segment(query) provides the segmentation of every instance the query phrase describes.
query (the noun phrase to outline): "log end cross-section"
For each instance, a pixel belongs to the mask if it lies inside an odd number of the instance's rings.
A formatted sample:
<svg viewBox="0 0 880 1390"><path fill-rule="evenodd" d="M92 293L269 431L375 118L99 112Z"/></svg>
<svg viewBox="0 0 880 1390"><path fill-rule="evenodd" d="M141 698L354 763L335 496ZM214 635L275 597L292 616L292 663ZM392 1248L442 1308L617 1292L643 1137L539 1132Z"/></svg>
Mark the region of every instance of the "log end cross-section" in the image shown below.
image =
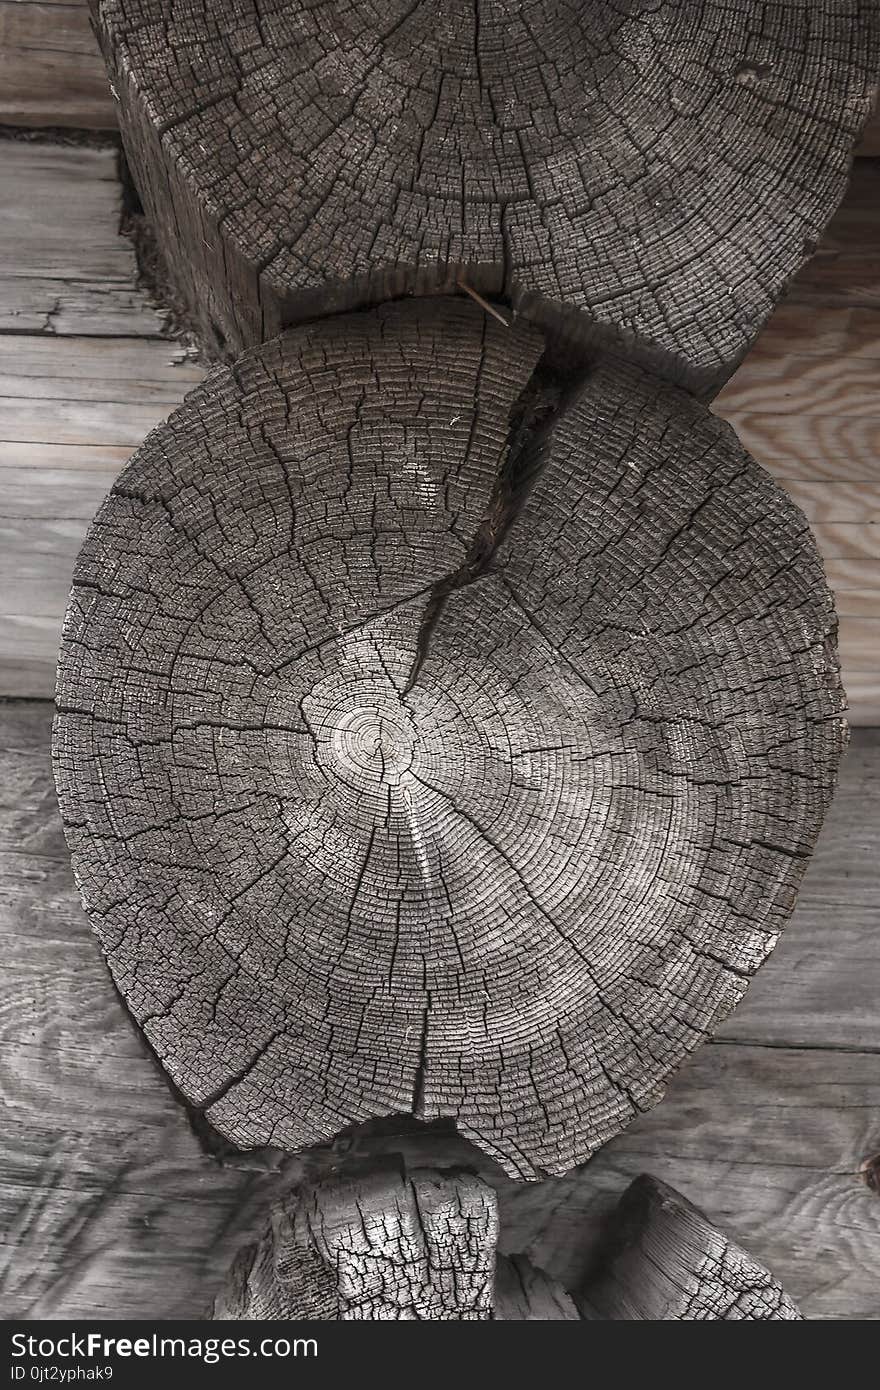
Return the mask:
<svg viewBox="0 0 880 1390"><path fill-rule="evenodd" d="M189 1103L234 1144L300 1149L377 1115L445 1117L516 1177L568 1171L660 1097L665 1079L735 1005L783 927L832 790L843 734L832 603L803 517L721 423L688 396L632 367L597 363L581 382L557 381L534 331L504 328L460 299L403 303L291 331L212 375L141 447L102 507L77 564L60 659L54 750L58 788L76 876L117 985L149 1042Z"/></svg>
<svg viewBox="0 0 880 1390"><path fill-rule="evenodd" d="M595 1269L581 1295L589 1316L605 1320L801 1320L802 1315L776 1279L759 1262L712 1225L703 1213L675 1190L645 1174L626 1190L611 1218L605 1247L598 1255Z"/></svg>
<svg viewBox="0 0 880 1390"><path fill-rule="evenodd" d="M231 355L294 322L413 291L451 290L462 272L475 289L505 296L529 316L599 341L616 340L682 382L709 388L728 376L819 236L844 191L850 154L871 106L880 60L880 15L874 0L690 1L558 4L549 0L346 0L93 0L130 161L160 243L207 341Z"/></svg>
<svg viewBox="0 0 880 1390"><path fill-rule="evenodd" d="M494 1191L477 1176L419 1170L395 1172L375 1167L359 1175L317 1183L294 1190L277 1205L259 1242L241 1251L213 1311L217 1319L366 1320L488 1320L492 1315L498 1217Z"/></svg>
<svg viewBox="0 0 880 1390"><path fill-rule="evenodd" d="M357 1320L800 1320L801 1314L778 1282L757 1260L733 1243L679 1193L645 1174L624 1192L592 1257L592 1273L574 1296L522 1254L506 1256L496 1250L503 1210L490 1183L466 1169L413 1167L397 1155L316 1175L283 1195L275 1205L257 1242L241 1249L212 1311L215 1319ZM554 1192L546 1186L538 1192L549 1212L554 1207Z"/></svg>

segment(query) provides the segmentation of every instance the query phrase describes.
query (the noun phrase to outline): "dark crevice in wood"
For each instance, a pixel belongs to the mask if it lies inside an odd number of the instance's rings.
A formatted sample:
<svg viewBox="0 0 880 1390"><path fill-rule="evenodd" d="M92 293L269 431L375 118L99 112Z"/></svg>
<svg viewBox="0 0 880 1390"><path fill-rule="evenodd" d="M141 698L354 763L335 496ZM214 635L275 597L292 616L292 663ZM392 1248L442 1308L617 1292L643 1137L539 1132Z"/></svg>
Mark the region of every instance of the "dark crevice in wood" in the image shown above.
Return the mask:
<svg viewBox="0 0 880 1390"><path fill-rule="evenodd" d="M94 130L87 128L44 126L25 126L0 124L0 140L5 140L43 145L56 145L121 150L122 145L120 133L112 130Z"/></svg>
<svg viewBox="0 0 880 1390"><path fill-rule="evenodd" d="M822 1042L814 1043L790 1042L774 1042L749 1038L716 1036L708 1040L711 1044L721 1046L734 1046L779 1049L790 1051L816 1051L820 1052L865 1055L880 1055L880 1047L869 1047Z"/></svg>
<svg viewBox="0 0 880 1390"><path fill-rule="evenodd" d="M161 337L177 342L190 360L205 360L206 348L198 339L190 310L183 300L156 235L153 224L145 210L121 141L117 147L117 170L121 191L119 233L131 243L137 269L136 287L142 291L161 316Z"/></svg>
<svg viewBox="0 0 880 1390"><path fill-rule="evenodd" d="M875 1195L880 1196L880 1151L866 1158L862 1163L859 1170L865 1184Z"/></svg>
<svg viewBox="0 0 880 1390"><path fill-rule="evenodd" d="M592 362L573 353L567 363L560 354L558 344L547 345L531 376L511 409L507 447L498 468L495 484L485 513L469 546L465 560L458 569L435 584L427 600L410 675L402 693L403 699L412 691L427 655L432 637L441 619L451 594L470 585L491 571L496 553L517 519L546 458L546 446L555 427L587 379Z"/></svg>

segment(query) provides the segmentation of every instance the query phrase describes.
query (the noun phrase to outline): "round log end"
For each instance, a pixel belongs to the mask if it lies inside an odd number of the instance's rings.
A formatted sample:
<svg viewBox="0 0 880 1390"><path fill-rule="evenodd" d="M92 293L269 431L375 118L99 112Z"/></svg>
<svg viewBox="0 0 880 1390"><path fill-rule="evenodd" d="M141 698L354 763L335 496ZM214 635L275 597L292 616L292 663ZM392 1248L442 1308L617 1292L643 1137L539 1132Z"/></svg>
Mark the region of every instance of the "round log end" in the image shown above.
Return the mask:
<svg viewBox="0 0 880 1390"><path fill-rule="evenodd" d="M142 446L102 507L77 564L60 659L53 756L75 873L118 988L184 1097L234 1144L300 1149L377 1115L445 1116L515 1176L567 1172L659 1098L666 1078L734 1005L781 932L832 789L843 734L832 603L803 517L722 425L689 397L634 368L600 363L576 390L548 386L540 339L528 329L507 330L461 300L401 304L291 331L213 375Z"/></svg>
<svg viewBox="0 0 880 1390"><path fill-rule="evenodd" d="M755 6L750 3L581 4L562 7L544 0L456 0L443 4L237 0L96 0L98 24L120 106L127 151L168 261L182 273L190 305L217 350L236 352L288 324L402 293L452 290L461 274L479 291L507 295L522 311L593 341L619 340L681 381L708 387L728 376L818 237L844 190L850 154L872 103L880 54L880 18L869 0Z"/></svg>

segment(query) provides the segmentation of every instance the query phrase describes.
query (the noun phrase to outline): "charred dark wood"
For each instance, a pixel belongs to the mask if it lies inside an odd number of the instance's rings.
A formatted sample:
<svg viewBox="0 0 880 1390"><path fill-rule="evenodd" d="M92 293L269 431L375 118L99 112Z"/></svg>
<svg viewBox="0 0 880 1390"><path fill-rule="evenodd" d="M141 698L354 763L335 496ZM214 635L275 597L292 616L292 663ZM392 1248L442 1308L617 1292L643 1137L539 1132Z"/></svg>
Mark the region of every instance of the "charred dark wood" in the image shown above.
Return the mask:
<svg viewBox="0 0 880 1390"><path fill-rule="evenodd" d="M446 1116L516 1177L566 1172L659 1099L666 1078L735 1005L783 927L832 790L843 733L832 602L803 516L702 405L633 367L599 363L578 383L558 379L532 330L503 328L460 299L397 305L292 331L212 375L141 448L103 506L78 561L61 654L54 747L58 788L75 871L115 980L146 1037L189 1102L234 1144L299 1150L376 1115Z"/></svg>
<svg viewBox="0 0 880 1390"><path fill-rule="evenodd" d="M773 1275L710 1223L705 1215L672 1188L644 1174L629 1187L612 1216L605 1249L598 1258L596 1270L583 1291L583 1301L592 1317L621 1320L800 1320L802 1315Z"/></svg>
<svg viewBox="0 0 880 1390"><path fill-rule="evenodd" d="M874 0L788 0L784 3L551 4L546 0L453 0L443 3L277 0L92 0L116 95L127 152L164 253L213 350L233 354L302 319L410 292L451 291L462 273L478 291L507 297L521 312L592 341L619 340L644 361L689 384L710 388L729 374L768 315L787 280L809 254L844 190L850 153L870 108L877 76L880 21Z"/></svg>

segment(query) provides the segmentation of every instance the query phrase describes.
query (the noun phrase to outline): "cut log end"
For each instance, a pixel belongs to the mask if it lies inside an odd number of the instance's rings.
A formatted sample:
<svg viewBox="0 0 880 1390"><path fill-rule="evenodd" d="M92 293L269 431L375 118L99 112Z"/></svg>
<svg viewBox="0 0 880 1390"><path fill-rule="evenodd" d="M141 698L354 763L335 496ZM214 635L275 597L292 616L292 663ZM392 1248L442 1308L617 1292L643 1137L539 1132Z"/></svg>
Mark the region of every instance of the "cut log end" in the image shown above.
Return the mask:
<svg viewBox="0 0 880 1390"><path fill-rule="evenodd" d="M832 602L802 516L720 423L692 399L635 369L598 363L578 388L550 389L535 333L502 326L462 299L396 305L290 332L208 379L139 451L102 508L78 562L61 652L54 748L58 787L75 870L116 982L155 1051L189 1102L235 1145L300 1149L377 1115L452 1116L461 1131L519 1178L568 1171L660 1097L665 1079L736 1003L782 929L832 789L842 737Z"/></svg>
<svg viewBox="0 0 880 1390"><path fill-rule="evenodd" d="M262 0L219 6L206 0L93 0L129 156L145 203L205 336L217 351L234 354L293 322L406 293L452 291L462 271L477 292L506 295L523 312L592 341L615 341L680 380L708 388L727 377L770 312L784 285L814 246L845 187L849 156L870 109L880 54L880 16L869 0L756 7L748 3L559 6L544 0L453 0L442 7L392 0L384 5Z"/></svg>
<svg viewBox="0 0 880 1390"><path fill-rule="evenodd" d="M274 1211L270 1225L258 1245L242 1251L213 1313L216 1319L331 1319L479 1320L491 1317L497 1234L497 1208L493 1191L476 1176L418 1170L399 1172L387 1167L298 1189Z"/></svg>
<svg viewBox="0 0 880 1390"><path fill-rule="evenodd" d="M607 1242L581 1295L590 1316L606 1320L801 1320L801 1313L773 1275L710 1223L706 1216L672 1188L644 1174L629 1187L610 1219Z"/></svg>
<svg viewBox="0 0 880 1390"><path fill-rule="evenodd" d="M524 1254L498 1254L499 1210L495 1190L483 1177L461 1169L410 1167L400 1155L349 1165L296 1187L276 1206L259 1241L241 1251L212 1313L215 1319L352 1320L798 1320L802 1315L771 1274L718 1230L680 1194L646 1175L634 1182L618 1204L586 1285L574 1297L546 1272L535 1267ZM548 1211L556 1201L551 1184L545 1189Z"/></svg>

